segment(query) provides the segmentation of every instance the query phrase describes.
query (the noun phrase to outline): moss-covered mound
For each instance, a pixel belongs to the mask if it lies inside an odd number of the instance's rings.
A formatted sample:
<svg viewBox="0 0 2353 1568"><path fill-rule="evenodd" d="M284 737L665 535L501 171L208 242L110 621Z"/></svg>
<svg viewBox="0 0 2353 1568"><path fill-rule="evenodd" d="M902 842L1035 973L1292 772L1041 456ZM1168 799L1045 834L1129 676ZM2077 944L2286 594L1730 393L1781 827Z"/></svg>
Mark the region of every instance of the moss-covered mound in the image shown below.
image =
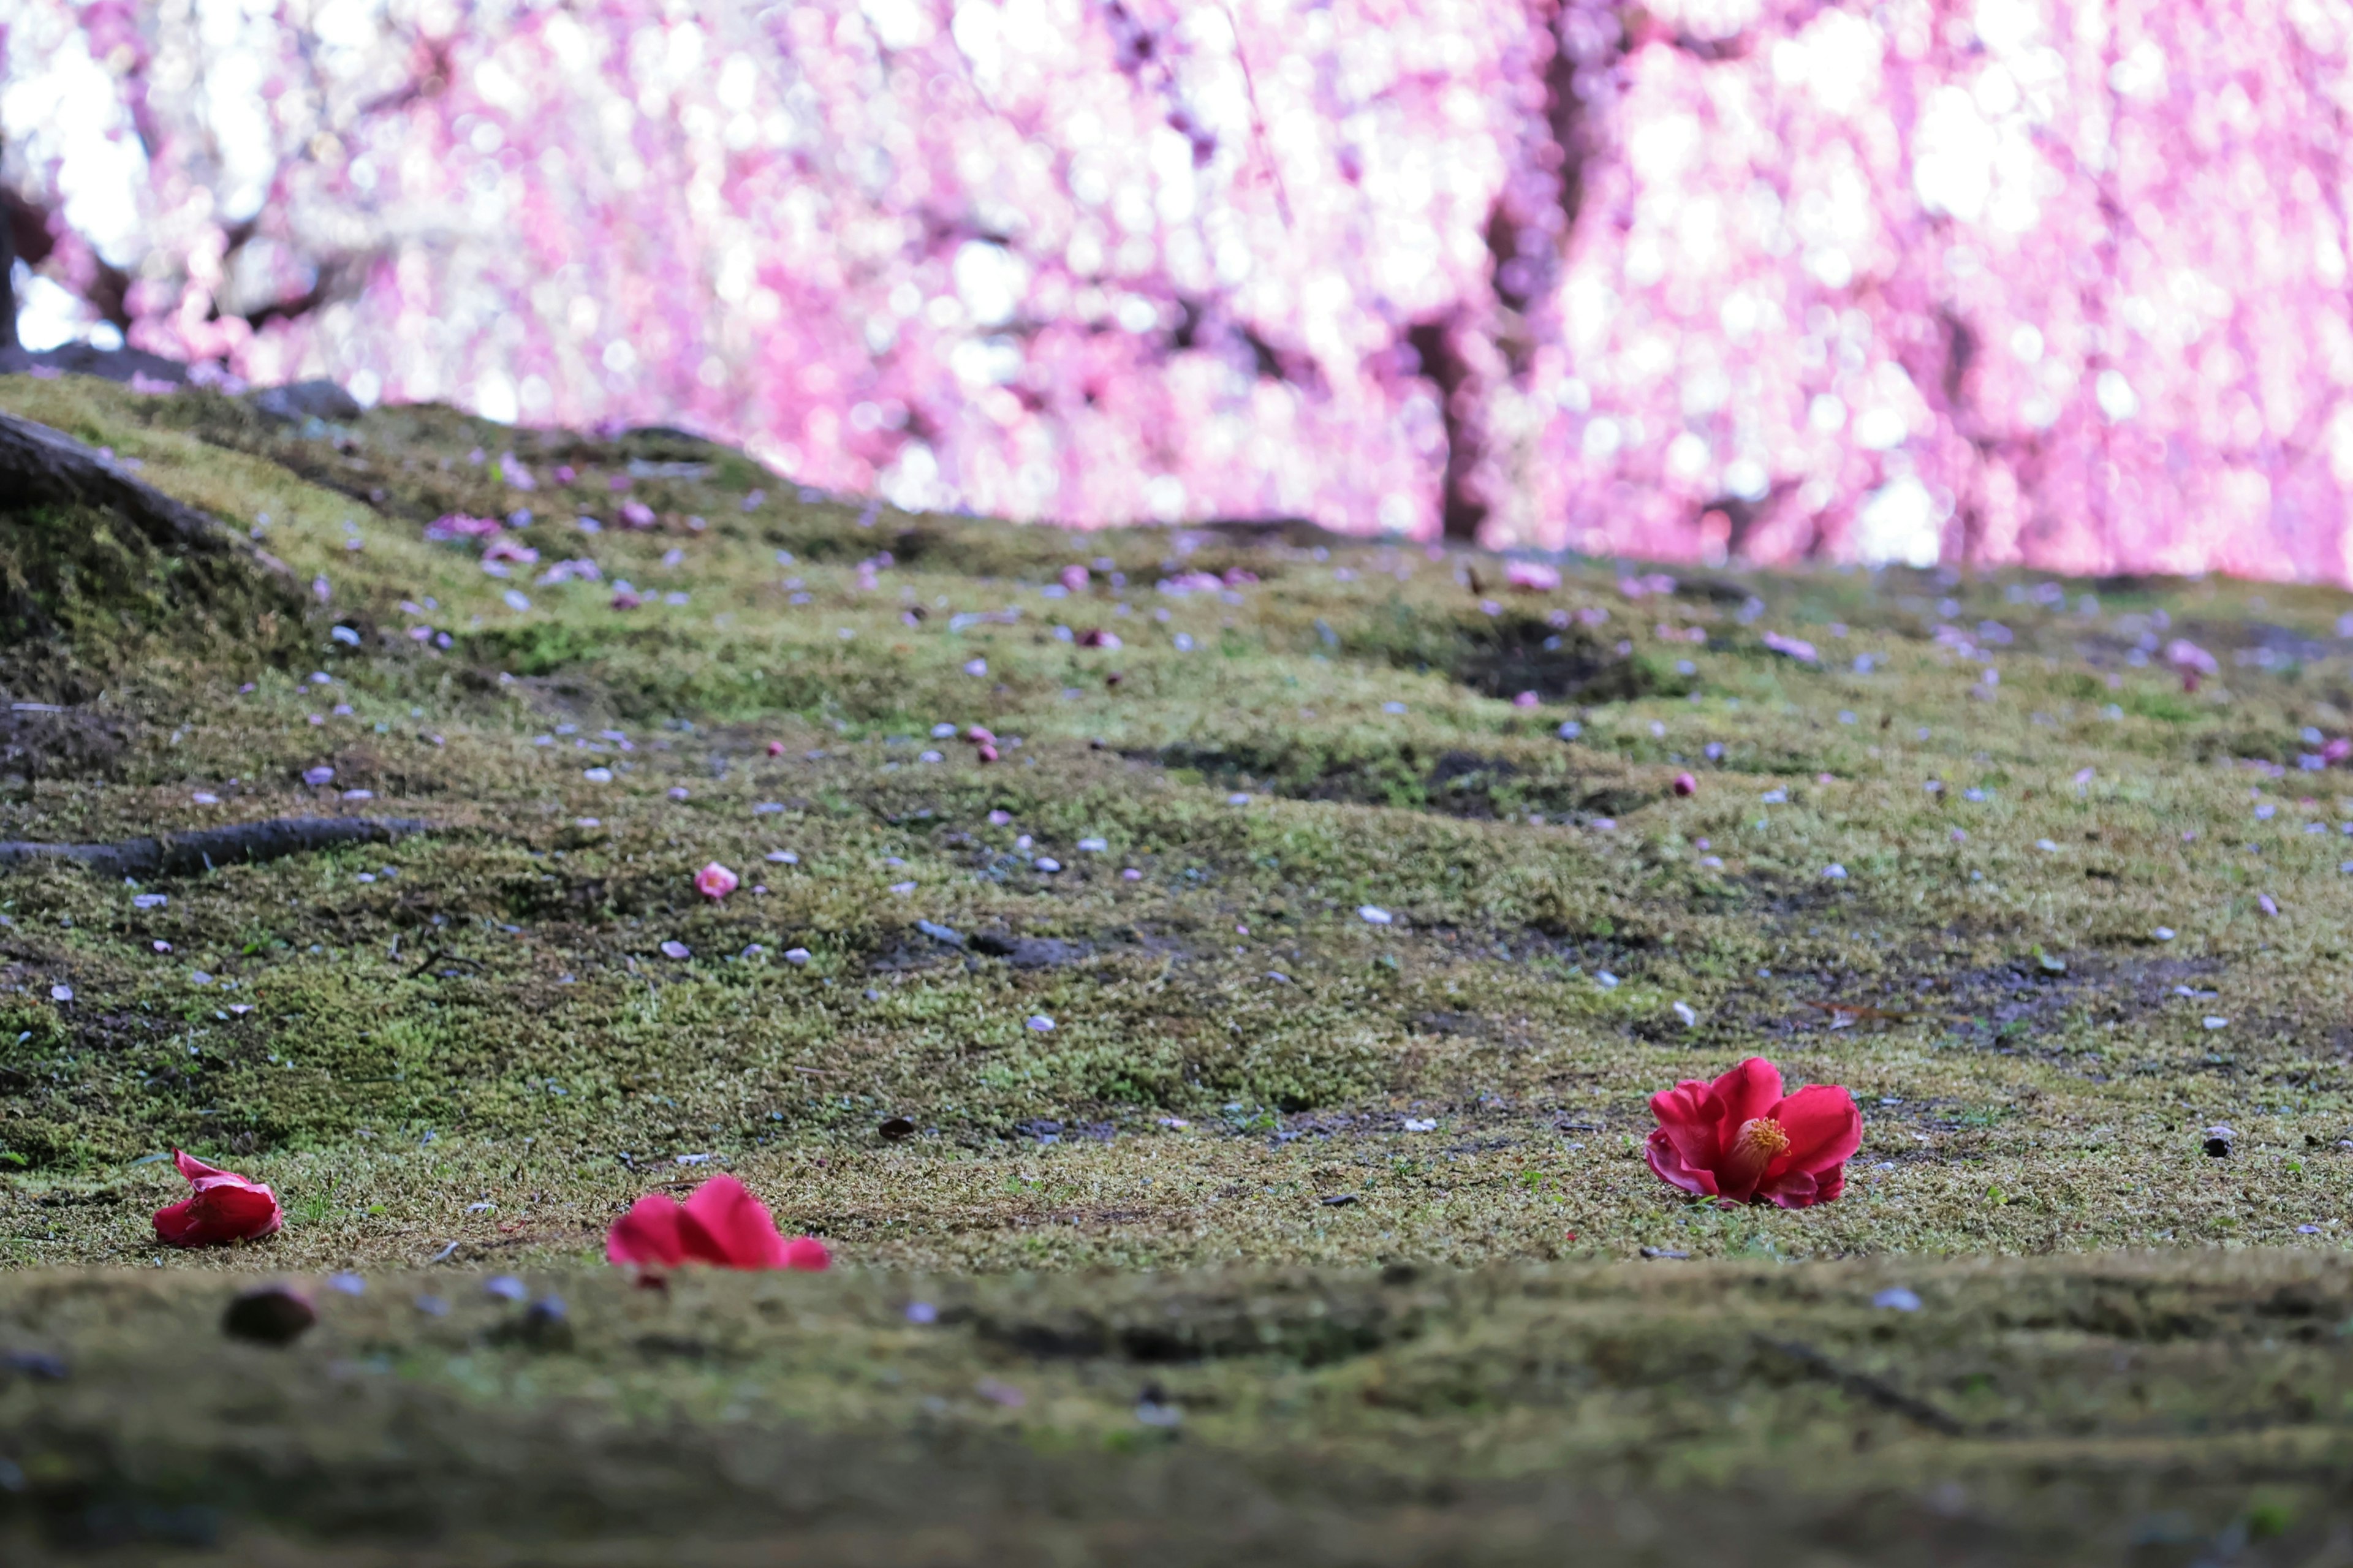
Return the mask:
<svg viewBox="0 0 2353 1568"><path fill-rule="evenodd" d="M0 438L0 689L12 695L12 715L89 700L110 683L132 679L161 686L198 672L211 678L237 666L281 662L298 653L305 602L289 570L248 542L236 524L185 506L145 483L136 457L120 462L102 438L111 426L87 419L71 422L102 439L90 446L46 425L12 424ZM74 743L49 744L12 721L5 742L13 762L71 765Z"/></svg>

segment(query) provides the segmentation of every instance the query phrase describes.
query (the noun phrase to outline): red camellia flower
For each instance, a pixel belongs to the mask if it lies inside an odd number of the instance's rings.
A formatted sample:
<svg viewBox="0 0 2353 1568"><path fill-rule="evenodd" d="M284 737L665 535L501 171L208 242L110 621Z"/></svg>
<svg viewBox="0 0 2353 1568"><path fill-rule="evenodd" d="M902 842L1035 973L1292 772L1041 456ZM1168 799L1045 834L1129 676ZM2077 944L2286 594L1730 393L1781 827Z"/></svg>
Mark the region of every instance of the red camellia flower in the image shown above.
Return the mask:
<svg viewBox="0 0 2353 1568"><path fill-rule="evenodd" d="M1653 1096L1651 1104L1660 1125L1649 1137L1645 1153L1653 1171L1669 1184L1694 1194L1751 1202L1769 1201L1786 1208L1801 1207L1838 1198L1843 1187L1843 1164L1859 1148L1862 1117L1849 1092L1842 1087L1816 1085L1785 1096L1778 1069L1762 1058L1750 1058L1712 1083L1694 1079Z"/></svg>
<svg viewBox="0 0 2353 1568"><path fill-rule="evenodd" d="M787 1240L780 1235L767 1208L733 1175L721 1175L701 1185L683 1204L662 1194L648 1193L609 1228L607 1257L613 1264L644 1268L674 1268L691 1261L740 1269L789 1268L820 1270L830 1265L825 1243L808 1236Z"/></svg>
<svg viewBox="0 0 2353 1568"><path fill-rule="evenodd" d="M197 1247L262 1237L281 1229L283 1214L271 1187L214 1167L175 1150L174 1163L194 1188L191 1197L156 1212L153 1216L153 1228L160 1240L181 1247Z"/></svg>

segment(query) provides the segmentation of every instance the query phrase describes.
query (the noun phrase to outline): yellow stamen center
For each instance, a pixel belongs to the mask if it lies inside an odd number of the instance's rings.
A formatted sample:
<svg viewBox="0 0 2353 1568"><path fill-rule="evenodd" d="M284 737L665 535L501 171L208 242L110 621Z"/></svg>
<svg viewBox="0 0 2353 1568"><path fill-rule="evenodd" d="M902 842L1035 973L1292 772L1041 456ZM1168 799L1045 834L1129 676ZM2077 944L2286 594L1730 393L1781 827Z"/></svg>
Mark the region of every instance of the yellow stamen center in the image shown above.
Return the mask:
<svg viewBox="0 0 2353 1568"><path fill-rule="evenodd" d="M1761 1177L1771 1161L1788 1148L1791 1141L1788 1132L1776 1120L1757 1117L1743 1123L1725 1154L1724 1174L1729 1186L1752 1187Z"/></svg>

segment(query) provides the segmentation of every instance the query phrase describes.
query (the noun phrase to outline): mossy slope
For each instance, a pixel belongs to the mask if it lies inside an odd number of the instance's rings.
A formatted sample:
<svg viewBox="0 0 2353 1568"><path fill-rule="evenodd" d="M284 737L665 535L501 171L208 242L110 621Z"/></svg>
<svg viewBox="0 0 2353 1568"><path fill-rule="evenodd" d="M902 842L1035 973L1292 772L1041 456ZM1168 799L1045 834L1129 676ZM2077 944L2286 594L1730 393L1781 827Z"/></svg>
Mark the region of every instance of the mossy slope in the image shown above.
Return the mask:
<svg viewBox="0 0 2353 1568"><path fill-rule="evenodd" d="M2168 1280L2246 1269L2249 1303L2344 1246L2353 801L2320 749L2353 726L2352 599L2316 588L1893 573L1725 574L1637 596L1593 563L1549 595L1507 595L1492 557L1211 530L1061 534L810 496L691 437L514 433L441 409L376 411L348 427L274 427L212 394L143 399L90 382L4 381L0 405L144 461L146 477L261 538L316 595L299 617L186 619L151 562L28 637L79 681L0 752L0 837L83 840L312 810L427 816L429 837L133 889L50 868L0 881L0 1242L15 1264L217 1270L530 1267L585 1303L607 1220L643 1190L733 1169L860 1272L1289 1268L1337 1303L1376 1268L1535 1267L1572 1296L1607 1259L1750 1258L1800 1321L1841 1257L1926 1279L1929 1258L2076 1258L1989 1283L2106 1311L2116 1247L2179 1248ZM1763 1477L1819 1476L1860 1428L1727 1440L1736 1413L1863 1388L1740 1336L1645 1339L1607 1392L1611 1342L1461 1282L1425 1334L1306 1367L1296 1409L1236 1405L1236 1516L1263 1520L1258 1458L1293 1443L1321 1455L1270 1541L1333 1557L1496 1536L1435 1491L1377 1508L1332 1477L1388 1473L1426 1433L1452 1487L1512 1468L1449 1445L1525 1445L1517 1475L1594 1469L1589 1489L1493 1494L1531 1552L1580 1519L1642 1552L1627 1498L1735 1540L1742 1510L1824 1540L1951 1542L1917 1469L1871 1468L1830 1511L1784 1509ZM2315 1387L2314 1430L2336 1418L2333 1354L2299 1349L2332 1307L2232 1338L2154 1425L2111 1401L2094 1347L2008 1453L2079 1426L2107 1447L2058 1453L2029 1516L2087 1552L2159 1505L2119 1482L2134 1441L2191 1481L2201 1531L2334 1471L2295 1444L2203 1469L2169 1447L2183 1432L2268 1429L2263 1390ZM1857 1094L1867 1131L1844 1200L1798 1214L1690 1206L1641 1161L1650 1093L1756 1053ZM262 1246L159 1258L145 1215L174 1193L174 1144L277 1184L290 1224ZM1066 1315L1133 1289L1185 1339L1219 1320L1218 1285L1039 1284ZM446 510L501 517L536 559L499 574L422 526ZM524 1354L430 1341L411 1352L430 1382ZM2224 673L2187 692L2162 649L2186 635L2215 651ZM213 1284L141 1284L142 1314L189 1300L205 1345ZM724 1450L724 1406L676 1422L691 1455ZM743 890L712 906L689 879L713 858L745 873ZM1932 1321L1880 1311L1827 1356L1846 1368L1883 1327ZM893 1406L870 1428L886 1451L929 1418ZM971 1354L1061 1366L1018 1333ZM591 1464L534 1415L547 1465ZM1359 1414L1395 1398L1400 1424L1360 1443ZM1888 1386L1966 1391L1863 1357ZM172 1462L215 1478L229 1461L200 1445ZM998 763L935 726L993 730ZM1626 1297L1601 1320L1639 1326L1656 1308ZM86 1435L132 1408L98 1399Z"/></svg>

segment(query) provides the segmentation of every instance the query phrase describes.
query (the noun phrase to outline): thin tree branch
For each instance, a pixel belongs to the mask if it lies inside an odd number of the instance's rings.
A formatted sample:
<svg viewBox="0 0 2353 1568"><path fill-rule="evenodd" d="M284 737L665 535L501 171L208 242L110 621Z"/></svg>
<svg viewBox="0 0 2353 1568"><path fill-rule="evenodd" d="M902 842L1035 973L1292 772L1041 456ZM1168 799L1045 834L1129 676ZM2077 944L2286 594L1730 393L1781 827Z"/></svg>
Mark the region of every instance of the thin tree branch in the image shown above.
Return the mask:
<svg viewBox="0 0 2353 1568"><path fill-rule="evenodd" d="M432 825L418 818L306 817L274 819L104 844L63 844L0 840L0 871L25 868L44 861L64 860L114 877L145 878L199 874L223 865L262 862L348 844L392 841L402 836L430 831Z"/></svg>

